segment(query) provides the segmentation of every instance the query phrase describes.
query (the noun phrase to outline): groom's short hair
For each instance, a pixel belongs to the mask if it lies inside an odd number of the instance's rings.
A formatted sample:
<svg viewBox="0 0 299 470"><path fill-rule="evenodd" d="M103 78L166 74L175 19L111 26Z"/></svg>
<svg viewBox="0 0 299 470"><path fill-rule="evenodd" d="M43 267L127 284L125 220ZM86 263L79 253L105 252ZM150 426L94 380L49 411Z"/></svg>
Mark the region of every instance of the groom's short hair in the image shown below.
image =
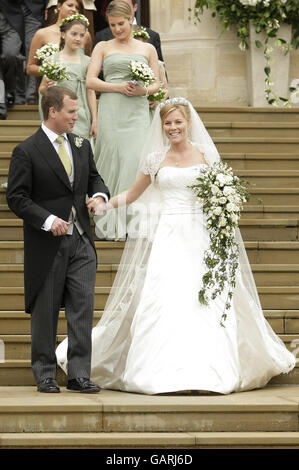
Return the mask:
<svg viewBox="0 0 299 470"><path fill-rule="evenodd" d="M41 99L41 106L43 114L44 120L47 120L49 115L49 108L54 107L58 111L62 110L63 105L63 101L65 96L69 96L70 99L74 100L78 99L77 95L71 90L69 88L61 86L53 86L48 88L47 88Z"/></svg>

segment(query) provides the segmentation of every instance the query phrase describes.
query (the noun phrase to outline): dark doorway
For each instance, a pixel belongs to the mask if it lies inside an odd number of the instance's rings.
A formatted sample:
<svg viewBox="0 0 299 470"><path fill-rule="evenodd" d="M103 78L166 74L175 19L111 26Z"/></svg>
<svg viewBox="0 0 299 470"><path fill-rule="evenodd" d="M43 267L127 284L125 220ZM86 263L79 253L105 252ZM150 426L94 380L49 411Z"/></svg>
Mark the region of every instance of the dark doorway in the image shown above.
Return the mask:
<svg viewBox="0 0 299 470"><path fill-rule="evenodd" d="M94 14L94 26L95 32L100 31L108 26L105 17L105 12L107 6L111 0L95 0L95 5L97 10ZM144 26L150 26L150 11L149 0L139 0L139 3L137 13L137 22Z"/></svg>

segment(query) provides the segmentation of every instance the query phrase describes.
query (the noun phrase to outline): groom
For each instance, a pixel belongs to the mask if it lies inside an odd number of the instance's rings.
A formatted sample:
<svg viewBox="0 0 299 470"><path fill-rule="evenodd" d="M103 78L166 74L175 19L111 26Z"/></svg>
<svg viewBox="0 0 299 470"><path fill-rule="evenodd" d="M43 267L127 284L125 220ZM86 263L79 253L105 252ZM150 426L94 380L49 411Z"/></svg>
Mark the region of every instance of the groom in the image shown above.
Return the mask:
<svg viewBox="0 0 299 470"><path fill-rule="evenodd" d="M96 169L89 141L71 133L78 116L77 96L69 89L58 85L47 89L42 99L42 106L44 121L38 131L15 148L12 155L8 178L7 201L11 210L24 221L24 266L25 288L25 311L31 314L31 344L32 368L39 392L56 393L60 391L56 381L57 365L55 352L58 317L61 306L65 306L68 328L68 377L67 390L89 393L98 392L101 388L90 381L91 343L91 334L94 304L94 292L96 269L96 254L86 202L86 195L90 196L89 207L92 212L99 203L109 199L109 192Z"/></svg>

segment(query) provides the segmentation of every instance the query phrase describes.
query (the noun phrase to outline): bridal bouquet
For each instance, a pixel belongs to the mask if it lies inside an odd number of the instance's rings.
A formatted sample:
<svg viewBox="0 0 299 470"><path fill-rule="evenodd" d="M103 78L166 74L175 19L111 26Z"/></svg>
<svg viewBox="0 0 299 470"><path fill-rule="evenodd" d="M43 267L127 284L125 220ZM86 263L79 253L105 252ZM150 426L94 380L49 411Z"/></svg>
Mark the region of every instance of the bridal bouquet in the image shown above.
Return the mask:
<svg viewBox="0 0 299 470"><path fill-rule="evenodd" d="M52 43L48 43L41 47L42 48L37 49L36 54L37 55L33 56L41 62L45 61L44 60L49 58L54 53L59 51L59 46L56 44Z"/></svg>
<svg viewBox="0 0 299 470"><path fill-rule="evenodd" d="M239 265L239 252L238 245L235 239L235 230L238 226L241 211L243 207L243 203L249 200L250 195L245 185L245 181L234 175L232 170L226 163L218 162L209 167L202 169L200 174L195 183L191 187L203 205L203 211L206 217L207 223L207 228L210 233L210 244L209 248L204 255L204 260L207 270L202 279L203 286L199 293L199 300L201 304L207 305L211 299L213 300L227 289L228 291L224 312L220 322L223 327L227 317L226 310L230 309L235 283L236 272Z"/></svg>
<svg viewBox="0 0 299 470"><path fill-rule="evenodd" d="M131 74L131 79L134 81L138 82L142 82L142 86L148 87L151 83L155 81L156 78L152 70L148 65L143 62L137 61L133 61L133 59L130 63L129 67Z"/></svg>
<svg viewBox="0 0 299 470"><path fill-rule="evenodd" d="M49 80L52 80L58 82L65 80L68 80L69 78L66 72L66 67L60 64L61 63L52 62L52 61L48 59L43 61L42 65L40 67L39 73L46 76Z"/></svg>
<svg viewBox="0 0 299 470"><path fill-rule="evenodd" d="M148 100L151 101L162 101L165 97L167 91L163 86L162 82L160 82L160 87L158 91L156 93L148 95Z"/></svg>

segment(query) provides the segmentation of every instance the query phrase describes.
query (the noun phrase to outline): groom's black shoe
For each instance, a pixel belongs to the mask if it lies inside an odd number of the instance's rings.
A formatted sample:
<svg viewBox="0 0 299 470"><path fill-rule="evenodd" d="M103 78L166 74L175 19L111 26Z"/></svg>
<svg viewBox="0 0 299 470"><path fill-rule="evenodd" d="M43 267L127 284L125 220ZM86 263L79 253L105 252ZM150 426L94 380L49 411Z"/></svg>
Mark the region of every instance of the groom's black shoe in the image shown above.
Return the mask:
<svg viewBox="0 0 299 470"><path fill-rule="evenodd" d="M55 379L51 378L45 378L45 379L38 383L37 385L37 389L39 392L46 393L58 393L61 391L60 390L57 383Z"/></svg>
<svg viewBox="0 0 299 470"><path fill-rule="evenodd" d="M96 384L92 382L87 378L86 378L78 377L80 378L72 379L68 380L67 387L67 389L72 391L84 393L97 393L100 391L100 387Z"/></svg>

